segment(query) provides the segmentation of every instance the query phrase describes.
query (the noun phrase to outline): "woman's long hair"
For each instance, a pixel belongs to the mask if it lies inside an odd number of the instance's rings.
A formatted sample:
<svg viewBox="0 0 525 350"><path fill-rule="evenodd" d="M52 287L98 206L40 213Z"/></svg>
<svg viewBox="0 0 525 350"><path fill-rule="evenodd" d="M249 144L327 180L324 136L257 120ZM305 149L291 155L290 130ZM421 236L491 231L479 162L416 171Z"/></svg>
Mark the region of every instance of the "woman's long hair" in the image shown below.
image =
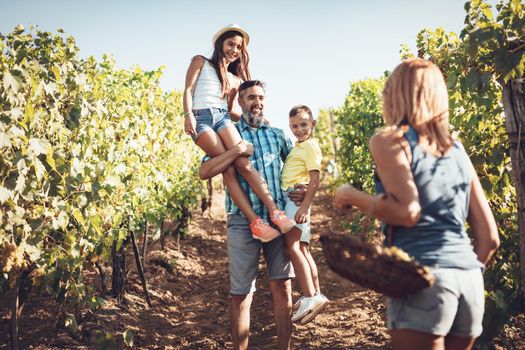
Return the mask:
<svg viewBox="0 0 525 350"><path fill-rule="evenodd" d="M248 67L249 61L249 55L246 48L246 43L243 36L240 32L233 30L224 33L215 41L213 54L209 60L215 69L222 86L223 97L225 97L229 94L230 86L227 76L227 71L242 79L243 81L250 80L251 78ZM239 36L243 38L241 51L238 59L228 65L227 70L223 59L224 58L223 45L224 41L235 36Z"/></svg>
<svg viewBox="0 0 525 350"><path fill-rule="evenodd" d="M388 126L400 125L406 122L417 130L419 134L427 136L430 144L436 143L437 151L443 153L449 149L452 144L452 140L449 130L449 109L447 87L443 76L438 67L431 62L420 58L406 60L396 67L386 83L383 92L383 111L385 122Z"/></svg>

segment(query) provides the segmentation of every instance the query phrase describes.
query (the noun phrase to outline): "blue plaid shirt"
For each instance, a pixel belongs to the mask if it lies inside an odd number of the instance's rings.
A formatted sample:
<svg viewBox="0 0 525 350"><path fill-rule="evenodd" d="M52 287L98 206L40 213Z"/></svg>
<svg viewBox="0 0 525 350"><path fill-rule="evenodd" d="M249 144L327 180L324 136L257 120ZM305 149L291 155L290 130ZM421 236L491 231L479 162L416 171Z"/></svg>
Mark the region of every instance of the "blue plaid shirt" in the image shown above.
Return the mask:
<svg viewBox="0 0 525 350"><path fill-rule="evenodd" d="M285 200L281 188L281 171L284 161L292 149L293 145L290 139L286 137L283 130L269 126L265 124L256 129L250 127L242 117L236 126L242 138L253 145L254 152L250 158L253 168L258 171L267 184L270 192L280 210L284 210ZM249 185L243 177L238 176L239 182L242 188L247 195L253 209L257 215L266 220L270 220L268 210L252 190ZM232 200L227 191L226 193L225 207L228 214L238 214L243 215L238 207Z"/></svg>

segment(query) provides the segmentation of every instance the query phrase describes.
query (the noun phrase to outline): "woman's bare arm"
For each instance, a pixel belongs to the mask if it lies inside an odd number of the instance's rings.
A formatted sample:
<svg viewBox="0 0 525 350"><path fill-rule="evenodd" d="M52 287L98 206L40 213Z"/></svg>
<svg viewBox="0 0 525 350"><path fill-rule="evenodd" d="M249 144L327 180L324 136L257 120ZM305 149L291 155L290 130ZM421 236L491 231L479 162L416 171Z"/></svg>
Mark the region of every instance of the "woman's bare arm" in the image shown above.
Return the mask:
<svg viewBox="0 0 525 350"><path fill-rule="evenodd" d="M478 256L478 260L486 265L498 247L500 243L497 226L494 217L484 193L478 177L475 175L471 183L471 188L469 208L469 212L467 220L472 230L474 238L474 250ZM472 170L475 174L473 167L471 163Z"/></svg>
<svg viewBox="0 0 525 350"><path fill-rule="evenodd" d="M336 206L343 208L354 205L364 212L368 212L383 221L389 224L408 227L414 226L419 220L421 211L417 189L413 179L409 158L409 149L401 129L381 132L370 139L370 148L377 170L378 174L385 189L386 195L377 197L360 191L349 185L339 188L336 193ZM373 205L373 211L369 212Z"/></svg>
<svg viewBox="0 0 525 350"><path fill-rule="evenodd" d="M185 115L185 132L191 134L195 134L195 129L196 123L195 119L192 115L188 115L192 110L192 95L200 72L204 63L205 58L201 56L194 56L186 73L185 86L183 93L183 108Z"/></svg>

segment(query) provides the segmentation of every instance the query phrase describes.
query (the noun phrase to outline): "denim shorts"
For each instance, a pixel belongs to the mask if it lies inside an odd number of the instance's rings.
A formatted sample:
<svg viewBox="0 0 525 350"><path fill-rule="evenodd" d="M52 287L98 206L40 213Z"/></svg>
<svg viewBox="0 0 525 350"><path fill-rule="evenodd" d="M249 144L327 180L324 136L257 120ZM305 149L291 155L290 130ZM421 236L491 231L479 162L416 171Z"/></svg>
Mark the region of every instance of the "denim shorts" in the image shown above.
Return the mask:
<svg viewBox="0 0 525 350"><path fill-rule="evenodd" d="M481 269L464 270L452 268L432 268L432 272L436 278L434 285L416 294L403 299L387 298L387 317L389 330L400 329L414 330L441 336L450 335L465 337L478 337L482 331L482 322L484 310L484 285Z"/></svg>
<svg viewBox="0 0 525 350"><path fill-rule="evenodd" d="M263 243L259 240L254 239L250 230L249 221L243 216L235 214L229 214L227 222L227 239L228 267L230 282L230 294L237 295L245 295L256 291L255 283L258 272L258 268L260 253L262 248L265 259L270 280L288 279L294 277L293 267L288 257L285 253L285 248L284 239L282 235L267 243Z"/></svg>
<svg viewBox="0 0 525 350"><path fill-rule="evenodd" d="M225 128L233 125L229 111L226 109L220 108L216 108L212 107L212 108L193 110L191 110L196 119L196 134L191 136L194 142L204 133L209 130L212 130L217 133L221 130Z"/></svg>
<svg viewBox="0 0 525 350"><path fill-rule="evenodd" d="M297 211L299 207L290 199L288 195L290 191L294 189L290 188L282 192L285 199L285 207L284 211L287 217L293 220ZM301 224L297 224L294 226L301 230L300 242L310 243L311 236L310 217L310 208L308 214L308 218L306 222Z"/></svg>

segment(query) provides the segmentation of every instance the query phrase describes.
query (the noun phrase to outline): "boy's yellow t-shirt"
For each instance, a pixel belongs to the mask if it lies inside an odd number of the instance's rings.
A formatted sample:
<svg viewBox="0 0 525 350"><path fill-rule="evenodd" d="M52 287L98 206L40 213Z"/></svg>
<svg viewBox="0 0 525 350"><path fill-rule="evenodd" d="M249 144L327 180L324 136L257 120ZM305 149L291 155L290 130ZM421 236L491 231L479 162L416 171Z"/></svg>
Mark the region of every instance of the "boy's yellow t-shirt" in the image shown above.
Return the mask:
<svg viewBox="0 0 525 350"><path fill-rule="evenodd" d="M309 175L309 171L314 170L320 170L321 167L322 155L318 142L315 138L311 138L302 142L296 142L292 150L287 157L285 161L281 175L281 187L284 191L289 188L293 188L295 184L301 183L308 184L310 179Z"/></svg>

